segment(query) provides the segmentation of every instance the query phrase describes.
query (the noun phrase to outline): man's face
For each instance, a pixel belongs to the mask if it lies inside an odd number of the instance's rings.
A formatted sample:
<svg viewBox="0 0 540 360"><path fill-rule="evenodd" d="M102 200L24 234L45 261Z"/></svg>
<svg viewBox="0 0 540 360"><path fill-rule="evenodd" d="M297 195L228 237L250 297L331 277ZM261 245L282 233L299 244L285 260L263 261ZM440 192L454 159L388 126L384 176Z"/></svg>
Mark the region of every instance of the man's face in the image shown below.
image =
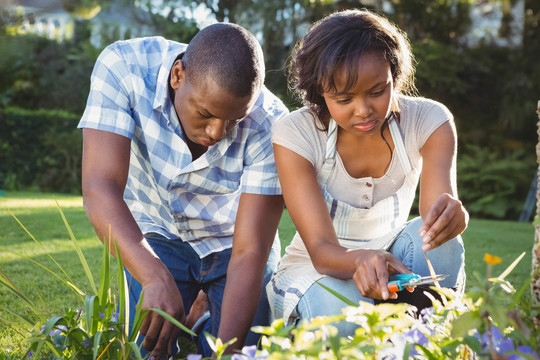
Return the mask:
<svg viewBox="0 0 540 360"><path fill-rule="evenodd" d="M170 83L174 91L174 106L185 135L194 143L207 147L213 145L223 139L231 129L239 123L249 112L255 101L255 96L240 98L231 95L216 84L214 80L209 77L202 80L200 84L194 84L187 77L182 63L179 59L172 67Z"/></svg>

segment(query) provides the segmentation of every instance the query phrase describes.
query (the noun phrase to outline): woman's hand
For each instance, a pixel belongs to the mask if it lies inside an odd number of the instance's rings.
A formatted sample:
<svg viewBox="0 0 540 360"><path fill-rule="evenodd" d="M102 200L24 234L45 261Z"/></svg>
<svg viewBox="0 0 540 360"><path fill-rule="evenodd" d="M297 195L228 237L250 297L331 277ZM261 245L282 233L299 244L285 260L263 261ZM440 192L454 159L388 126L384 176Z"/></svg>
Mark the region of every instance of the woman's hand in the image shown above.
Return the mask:
<svg viewBox="0 0 540 360"><path fill-rule="evenodd" d="M380 299L384 300L397 298L397 293L388 291L387 285L390 274L403 273L410 273L410 270L396 258L388 252L381 250L362 250L359 254L355 261L356 267L353 278L362 296L374 299Z"/></svg>
<svg viewBox="0 0 540 360"><path fill-rule="evenodd" d="M422 248L425 251L431 250L443 244L447 241L459 235L466 229L469 218L469 214L458 199L447 193L443 193L437 199L427 213L424 219L424 224L420 227L419 232L424 244Z"/></svg>

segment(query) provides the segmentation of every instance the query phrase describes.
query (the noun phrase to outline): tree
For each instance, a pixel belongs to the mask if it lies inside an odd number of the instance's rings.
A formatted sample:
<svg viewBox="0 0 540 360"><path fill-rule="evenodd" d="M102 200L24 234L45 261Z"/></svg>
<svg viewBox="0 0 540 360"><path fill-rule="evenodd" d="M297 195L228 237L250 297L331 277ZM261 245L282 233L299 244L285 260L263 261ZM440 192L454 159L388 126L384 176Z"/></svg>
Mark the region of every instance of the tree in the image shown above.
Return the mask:
<svg viewBox="0 0 540 360"><path fill-rule="evenodd" d="M536 305L540 305L540 224L536 223L540 220L540 185L537 191L537 209L535 225L535 234L534 245L532 249L532 273L534 276L531 282L531 289L533 296L533 303L536 303ZM537 160L538 165L540 166L540 101L539 99L537 112L539 121L538 121L537 125L539 137L539 141L536 148ZM537 315L536 320L536 326L540 328L540 315Z"/></svg>

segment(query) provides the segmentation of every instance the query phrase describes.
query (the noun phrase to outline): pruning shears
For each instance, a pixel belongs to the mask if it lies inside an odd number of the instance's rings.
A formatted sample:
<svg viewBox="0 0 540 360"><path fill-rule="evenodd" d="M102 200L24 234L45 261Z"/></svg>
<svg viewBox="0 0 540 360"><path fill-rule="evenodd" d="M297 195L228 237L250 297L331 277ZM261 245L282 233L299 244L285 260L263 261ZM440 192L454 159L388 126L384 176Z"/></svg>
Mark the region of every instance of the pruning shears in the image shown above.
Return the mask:
<svg viewBox="0 0 540 360"><path fill-rule="evenodd" d="M448 275L443 274L435 275L434 277L430 276L421 277L420 275L412 273L406 274L398 274L390 275L388 284L387 285L388 290L392 292L397 292L406 289L410 291L415 287L421 285L428 284L432 284L436 281L440 281L446 278Z"/></svg>

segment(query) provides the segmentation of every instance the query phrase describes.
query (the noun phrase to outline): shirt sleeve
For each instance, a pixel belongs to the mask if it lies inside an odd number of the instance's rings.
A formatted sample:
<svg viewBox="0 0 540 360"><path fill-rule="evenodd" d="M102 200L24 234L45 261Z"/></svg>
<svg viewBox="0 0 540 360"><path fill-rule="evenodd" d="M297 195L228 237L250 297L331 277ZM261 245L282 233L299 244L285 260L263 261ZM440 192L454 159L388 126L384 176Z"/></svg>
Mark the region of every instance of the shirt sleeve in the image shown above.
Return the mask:
<svg viewBox="0 0 540 360"><path fill-rule="evenodd" d="M107 47L100 55L97 60L91 75L91 81L90 90L85 110L77 128L90 128L112 132L129 138L133 138L134 126L134 122L130 106L131 101L130 96L132 92L131 79L131 75L125 62L120 54L117 42Z"/></svg>
<svg viewBox="0 0 540 360"><path fill-rule="evenodd" d="M247 143L244 154L244 166L242 178L242 192L248 193L268 195L277 195L281 194L281 189L276 168L271 140L272 134L272 125L280 118L289 112L283 103L264 88L260 100L264 103L258 106L250 115L254 119L253 123L257 125L251 130L247 139Z"/></svg>
<svg viewBox="0 0 540 360"><path fill-rule="evenodd" d="M315 118L306 108L302 108L293 112L279 120L275 125L273 129L273 133L272 142L293 151L303 157L315 166L319 163L324 160L325 141L327 136L326 133L317 128L317 124Z"/></svg>
<svg viewBox="0 0 540 360"><path fill-rule="evenodd" d="M453 122L453 116L446 106L436 101L424 98L420 98L415 108L414 121L411 125L414 127L413 132L416 136L417 140L418 152L436 129L446 122Z"/></svg>

